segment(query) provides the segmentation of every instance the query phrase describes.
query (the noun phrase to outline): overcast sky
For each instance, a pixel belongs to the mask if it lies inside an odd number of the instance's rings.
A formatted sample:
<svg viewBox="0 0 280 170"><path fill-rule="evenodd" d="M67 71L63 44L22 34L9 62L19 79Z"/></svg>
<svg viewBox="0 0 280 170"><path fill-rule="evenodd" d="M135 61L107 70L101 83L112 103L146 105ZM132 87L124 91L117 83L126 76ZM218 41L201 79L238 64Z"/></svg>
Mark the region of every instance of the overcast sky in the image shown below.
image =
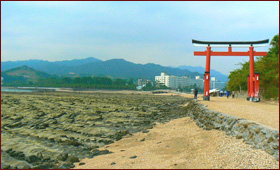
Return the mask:
<svg viewBox="0 0 280 170"><path fill-rule="evenodd" d="M279 2L173 2L52 2L44 2L1 2L1 61L9 61L35 59L41 59L50 61L79 59L93 57L103 60L122 58L128 61L141 64L152 63L168 66L175 66L188 65L205 67L205 56L193 56L193 51L205 51L203 47L193 47L192 39L215 41L250 41L268 39L272 39L274 35L279 34ZM211 68L226 74L239 67L235 64L244 61L248 61L249 57L220 57L212 56L211 61ZM268 47L255 48L256 51L267 51ZM223 51L220 47L212 50ZM232 49L239 50L247 51L249 49Z"/></svg>

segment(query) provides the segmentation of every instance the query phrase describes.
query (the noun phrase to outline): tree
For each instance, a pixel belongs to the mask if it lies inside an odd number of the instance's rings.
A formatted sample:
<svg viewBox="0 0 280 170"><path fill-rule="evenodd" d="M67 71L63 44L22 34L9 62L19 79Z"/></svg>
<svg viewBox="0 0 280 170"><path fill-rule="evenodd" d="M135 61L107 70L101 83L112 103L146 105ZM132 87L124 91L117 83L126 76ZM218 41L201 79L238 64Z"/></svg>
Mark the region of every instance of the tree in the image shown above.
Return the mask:
<svg viewBox="0 0 280 170"><path fill-rule="evenodd" d="M264 97L267 98L274 98L279 97L279 34L272 39L270 44L271 46L270 48L267 56L259 57L257 63L256 68L260 73L260 87L265 90Z"/></svg>
<svg viewBox="0 0 280 170"><path fill-rule="evenodd" d="M69 77L65 77L61 79L61 83L64 84L71 84L72 83L72 79Z"/></svg>
<svg viewBox="0 0 280 170"><path fill-rule="evenodd" d="M132 78L128 81L128 85L133 85L133 79Z"/></svg>
<svg viewBox="0 0 280 170"><path fill-rule="evenodd" d="M279 34L278 34L273 37L273 38L270 43L271 48L270 46L267 56L258 57L255 63L255 71L260 73L260 89L262 89L265 91L263 95L263 97L268 98L274 98L279 97ZM249 72L249 61L244 63L239 63L240 66L241 64L241 68L236 70L232 71L229 76L229 81L227 85L227 89L234 91L239 90L240 85L242 89L247 89L248 78Z"/></svg>
<svg viewBox="0 0 280 170"><path fill-rule="evenodd" d="M115 86L116 85L126 85L126 81L122 79L118 78L114 81Z"/></svg>
<svg viewBox="0 0 280 170"><path fill-rule="evenodd" d="M240 85L242 89L247 90L248 78L249 72L249 62L244 62L246 63L239 63L238 65L242 66L241 67L241 69L233 70L235 71L230 72L229 79L227 86L227 90L228 89L231 91L240 91Z"/></svg>

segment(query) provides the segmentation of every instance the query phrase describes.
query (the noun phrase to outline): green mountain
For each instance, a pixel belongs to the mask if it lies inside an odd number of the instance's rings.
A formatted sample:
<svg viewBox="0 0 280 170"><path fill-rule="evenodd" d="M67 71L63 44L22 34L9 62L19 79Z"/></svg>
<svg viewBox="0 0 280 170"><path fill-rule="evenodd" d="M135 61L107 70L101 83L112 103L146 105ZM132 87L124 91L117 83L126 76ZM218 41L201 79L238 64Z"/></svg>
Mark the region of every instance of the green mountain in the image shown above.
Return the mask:
<svg viewBox="0 0 280 170"><path fill-rule="evenodd" d="M1 72L1 77L5 78L4 79L4 82L10 82L14 81L29 82L27 81L35 82L39 80L40 79L45 79L51 77L53 77L49 74L41 71L38 71L34 69L24 65L25 66L22 66L10 69L3 72Z"/></svg>
<svg viewBox="0 0 280 170"><path fill-rule="evenodd" d="M186 69L193 72L197 72L203 74L204 74L205 70L205 68L200 66L190 66L182 65L184 66L180 66L176 68L182 69ZM220 72L213 69L211 69L211 77L216 77L219 81L226 82L228 81L228 76L223 74Z"/></svg>
<svg viewBox="0 0 280 170"><path fill-rule="evenodd" d="M94 76L103 75L127 79L132 78L136 79L140 77L147 79L154 80L155 76L159 76L161 72L165 72L168 74L178 76L189 76L193 78L198 75L202 76L202 74L196 72L192 72L187 70L183 70L176 68L165 67L160 65L150 63L148 64L137 64L127 61L123 59L111 59L113 60L109 60L102 62L85 64L80 66L81 67L73 67L71 71L80 74L89 74Z"/></svg>
<svg viewBox="0 0 280 170"><path fill-rule="evenodd" d="M41 70L45 72L47 72L51 74L59 74L63 72L63 70L67 69L71 69L71 67L76 66L77 66L89 63L98 62L102 62L102 60L97 59L93 57L88 57L90 58L80 59L67 60L59 61L53 61L53 62L42 60L31 60L15 61L11 61L1 62L1 71L5 71L10 69L13 68L19 67L25 65L29 67L33 68L37 70Z"/></svg>
<svg viewBox="0 0 280 170"><path fill-rule="evenodd" d="M39 60L33 61L35 60L30 60L18 62L2 62L0 63L6 67L13 67L17 66L21 63L25 63L29 67L45 72L52 75L57 75L61 77L69 77L73 78L79 76L95 76L102 77L106 76L114 78L130 79L131 78L136 79L140 77L146 79L154 80L155 76L159 76L161 72L165 72L168 74L176 76L189 76L193 78L198 75L202 76L202 74L197 72L192 72L186 69L183 70L178 68L172 68L150 63L146 64L137 64L127 61L123 59L113 59L105 61L97 60L93 58L89 58L82 60L75 60L60 62L51 62ZM39 79L35 75L35 79ZM28 75L24 76L28 78Z"/></svg>

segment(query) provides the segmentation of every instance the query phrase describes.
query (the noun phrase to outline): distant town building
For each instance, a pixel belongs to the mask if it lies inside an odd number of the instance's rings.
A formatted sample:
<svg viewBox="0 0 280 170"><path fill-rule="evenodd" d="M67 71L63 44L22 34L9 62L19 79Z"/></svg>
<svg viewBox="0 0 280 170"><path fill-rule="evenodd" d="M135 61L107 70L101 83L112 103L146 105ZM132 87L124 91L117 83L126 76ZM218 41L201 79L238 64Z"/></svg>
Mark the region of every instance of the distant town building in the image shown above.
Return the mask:
<svg viewBox="0 0 280 170"><path fill-rule="evenodd" d="M202 78L199 76L195 76L195 80L196 78L197 80Z"/></svg>
<svg viewBox="0 0 280 170"><path fill-rule="evenodd" d="M215 77L211 77L210 82L210 89L222 89L226 86L225 82L221 82Z"/></svg>
<svg viewBox="0 0 280 170"><path fill-rule="evenodd" d="M174 89L181 88L193 85L197 84L196 85L197 87L202 88L204 80L197 76L196 79L189 78L188 76L179 77L170 75L168 75L162 71L161 76L155 76L155 80L157 84L161 84Z"/></svg>
<svg viewBox="0 0 280 170"><path fill-rule="evenodd" d="M195 79L191 78L187 76L177 77L178 76L169 75L164 72L162 72L160 76L155 76L155 80L157 84L161 84L171 88L174 89L187 87L194 86L194 85L199 88L204 88L204 79L201 78L201 76L195 76ZM216 77L211 77L210 83L210 87L211 89L215 88L217 89L221 89L225 87L225 83L223 82L218 81Z"/></svg>
<svg viewBox="0 0 280 170"><path fill-rule="evenodd" d="M174 87L175 89L176 83L176 77L174 76L167 75L164 71L163 73L162 71L161 76L155 76L155 80L157 84L161 85L165 85L165 86L173 88Z"/></svg>
<svg viewBox="0 0 280 170"><path fill-rule="evenodd" d="M146 86L146 83L147 85L150 81L151 85L153 85L153 82L150 80L139 78L138 81L138 86L142 86L140 87Z"/></svg>

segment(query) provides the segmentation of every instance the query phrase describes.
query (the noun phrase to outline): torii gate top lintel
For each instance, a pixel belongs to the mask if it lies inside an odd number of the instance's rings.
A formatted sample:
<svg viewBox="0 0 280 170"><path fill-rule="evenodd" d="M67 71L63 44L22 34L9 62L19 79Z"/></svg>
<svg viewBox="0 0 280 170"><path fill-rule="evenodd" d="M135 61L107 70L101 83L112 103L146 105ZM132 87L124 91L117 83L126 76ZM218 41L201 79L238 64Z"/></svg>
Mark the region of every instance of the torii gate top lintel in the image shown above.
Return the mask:
<svg viewBox="0 0 280 170"><path fill-rule="evenodd" d="M248 81L248 95L247 100L256 101L260 101L259 94L259 74L254 73L254 56L266 56L268 52L258 52L254 51L254 45L257 46L260 44L267 44L269 41L269 39L262 40L258 41L201 41L192 39L192 44L193 42L194 46L198 46L207 47L207 51L194 51L194 56L206 56L206 68L204 76L205 76L204 80L204 94L203 99L206 100L210 100L210 96L209 92L210 88L210 60L211 56L249 56L250 60L250 75ZM235 47L240 47L240 45L243 47L249 47L249 51L241 52L233 52L232 49L232 45ZM211 46L214 47L228 47L228 51L211 51Z"/></svg>
<svg viewBox="0 0 280 170"><path fill-rule="evenodd" d="M246 45L248 44L252 46L255 44L265 44L269 42L269 39L262 40L258 41L204 41L196 40L192 39L192 43L195 44L207 44L209 47L211 44L215 45L213 44L218 45L216 44L221 45L227 45L231 46L232 44L237 45L235 44L240 45Z"/></svg>

